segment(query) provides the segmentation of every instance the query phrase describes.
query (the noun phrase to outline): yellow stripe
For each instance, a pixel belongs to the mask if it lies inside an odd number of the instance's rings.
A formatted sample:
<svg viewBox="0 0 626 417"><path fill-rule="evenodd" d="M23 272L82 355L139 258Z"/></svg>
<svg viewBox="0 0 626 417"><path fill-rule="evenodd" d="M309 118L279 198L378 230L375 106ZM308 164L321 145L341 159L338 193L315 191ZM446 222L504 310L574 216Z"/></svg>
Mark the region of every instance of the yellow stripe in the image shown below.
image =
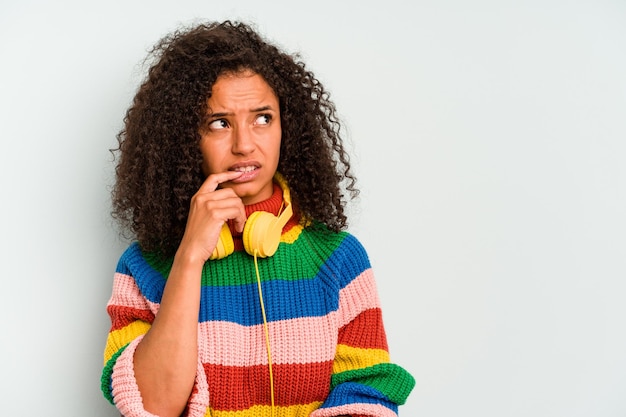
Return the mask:
<svg viewBox="0 0 626 417"><path fill-rule="evenodd" d="M302 225L298 224L290 229L289 231L281 235L281 242L289 243L290 244L296 241L301 233L303 229Z"/></svg>
<svg viewBox="0 0 626 417"><path fill-rule="evenodd" d="M108 336L104 353L104 364L106 364L115 353L124 346L139 336L147 333L151 326L150 324L144 321L136 320L123 328L110 332Z"/></svg>
<svg viewBox="0 0 626 417"><path fill-rule="evenodd" d="M271 406L254 406L246 410L232 411L207 410L205 417L268 417L272 416ZM321 406L322 402L316 402L304 405L282 406L276 406L274 416L277 417L291 417L308 415Z"/></svg>
<svg viewBox="0 0 626 417"><path fill-rule="evenodd" d="M390 361L389 354L386 350L378 349L358 348L340 344L338 345L333 365L333 373L336 374L341 372L364 368L383 363L387 363Z"/></svg>

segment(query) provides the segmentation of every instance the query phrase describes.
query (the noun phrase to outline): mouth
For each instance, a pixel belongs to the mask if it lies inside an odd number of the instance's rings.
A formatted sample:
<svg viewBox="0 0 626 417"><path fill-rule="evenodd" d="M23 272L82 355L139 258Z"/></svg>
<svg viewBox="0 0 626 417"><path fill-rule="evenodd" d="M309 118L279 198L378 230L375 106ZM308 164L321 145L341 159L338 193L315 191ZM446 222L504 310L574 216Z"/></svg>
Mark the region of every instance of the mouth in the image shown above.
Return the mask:
<svg viewBox="0 0 626 417"><path fill-rule="evenodd" d="M237 184L245 183L250 181L254 181L261 173L261 168L260 164L255 161L249 161L240 163L230 166L229 171L241 172L241 175L237 178L233 180L232 179L232 183Z"/></svg>
<svg viewBox="0 0 626 417"><path fill-rule="evenodd" d="M260 168L254 165L248 165L246 166L240 166L229 169L232 171L246 173L251 172Z"/></svg>

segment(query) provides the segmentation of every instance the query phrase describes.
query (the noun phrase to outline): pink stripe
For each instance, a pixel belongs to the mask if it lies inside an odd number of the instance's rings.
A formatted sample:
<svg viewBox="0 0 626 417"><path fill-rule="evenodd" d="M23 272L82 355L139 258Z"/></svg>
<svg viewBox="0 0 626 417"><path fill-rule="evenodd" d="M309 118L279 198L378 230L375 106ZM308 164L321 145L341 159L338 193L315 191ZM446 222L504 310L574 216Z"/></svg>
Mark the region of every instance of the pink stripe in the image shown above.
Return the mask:
<svg viewBox="0 0 626 417"><path fill-rule="evenodd" d="M141 394L135 378L134 369L134 354L138 344L140 343L144 336L142 335L129 344L119 357L113 369L112 380L112 392L116 406L123 415L137 417L158 417L144 409ZM198 360L194 389L188 402L188 411L186 415L190 417L203 417L209 404L208 382L202 364Z"/></svg>
<svg viewBox="0 0 626 417"><path fill-rule="evenodd" d="M397 414L392 410L384 406L377 404L352 404L348 405L334 407L318 409L314 411L310 414L310 417L334 417L338 415L364 415L382 417L397 417Z"/></svg>
<svg viewBox="0 0 626 417"><path fill-rule="evenodd" d="M338 326L341 327L352 321L357 316L362 312L368 309L375 308L380 308L380 303L372 268L366 270L357 277L349 284L340 291Z"/></svg>
<svg viewBox="0 0 626 417"><path fill-rule="evenodd" d="M337 339L338 327L335 322L336 313L332 312L328 316L299 318L268 323L272 362L278 364L302 364L331 361L334 357ZM266 347L264 325L244 326L235 323L221 321L199 323L199 352L200 358L203 363L231 366L244 366L267 365L268 361Z"/></svg>
<svg viewBox="0 0 626 417"><path fill-rule="evenodd" d="M112 392L116 406L124 416L125 415L140 417L158 417L144 410L141 395L135 379L133 363L133 356L137 346L144 336L140 336L132 342L118 358L113 370L112 379Z"/></svg>
<svg viewBox="0 0 626 417"><path fill-rule="evenodd" d="M112 295L107 305L112 305L132 307L133 308L152 311L155 315L159 308L160 304L148 301L141 293L132 276L120 273L115 273L114 277Z"/></svg>

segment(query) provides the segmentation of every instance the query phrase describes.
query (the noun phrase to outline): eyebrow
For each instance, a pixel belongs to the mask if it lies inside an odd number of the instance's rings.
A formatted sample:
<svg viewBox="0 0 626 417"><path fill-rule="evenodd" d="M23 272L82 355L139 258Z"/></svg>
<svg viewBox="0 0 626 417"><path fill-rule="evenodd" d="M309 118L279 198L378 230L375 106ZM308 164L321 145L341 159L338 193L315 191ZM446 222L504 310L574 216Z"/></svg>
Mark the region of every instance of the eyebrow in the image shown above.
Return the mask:
<svg viewBox="0 0 626 417"><path fill-rule="evenodd" d="M257 113L266 111L270 110L273 111L273 109L270 105L266 105L261 107L251 109L249 112L252 113ZM227 116L231 116L235 113L229 112L221 112L219 113L210 113L209 116L213 118L218 118Z"/></svg>

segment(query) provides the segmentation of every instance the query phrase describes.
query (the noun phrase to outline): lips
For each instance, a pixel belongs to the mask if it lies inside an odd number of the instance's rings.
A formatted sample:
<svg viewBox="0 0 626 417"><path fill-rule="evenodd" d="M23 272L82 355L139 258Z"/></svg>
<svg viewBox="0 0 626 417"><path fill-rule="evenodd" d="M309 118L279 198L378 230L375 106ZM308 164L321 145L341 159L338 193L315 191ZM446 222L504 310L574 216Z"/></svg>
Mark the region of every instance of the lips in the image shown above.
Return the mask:
<svg viewBox="0 0 626 417"><path fill-rule="evenodd" d="M232 166L228 169L231 171L241 172L243 174L231 182L235 183L242 183L250 181L256 179L261 171L260 170L261 167L259 163L255 161L247 161L245 162L239 163Z"/></svg>
<svg viewBox="0 0 626 417"><path fill-rule="evenodd" d="M250 172L255 170L259 168L256 166L250 165L248 166L244 166L231 169L233 171L247 173L245 172Z"/></svg>

